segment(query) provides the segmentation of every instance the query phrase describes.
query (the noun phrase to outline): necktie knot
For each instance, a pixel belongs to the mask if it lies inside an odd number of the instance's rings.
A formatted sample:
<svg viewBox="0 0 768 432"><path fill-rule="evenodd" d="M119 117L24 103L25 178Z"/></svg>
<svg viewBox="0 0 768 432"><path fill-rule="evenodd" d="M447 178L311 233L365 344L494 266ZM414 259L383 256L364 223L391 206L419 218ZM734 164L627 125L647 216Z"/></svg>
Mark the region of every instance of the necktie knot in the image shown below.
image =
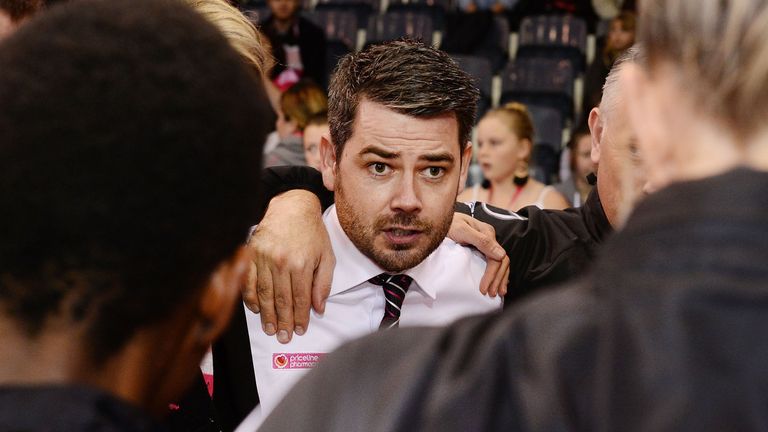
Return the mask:
<svg viewBox="0 0 768 432"><path fill-rule="evenodd" d="M406 294L413 280L410 276L400 274L396 275L383 273L369 280L370 283L381 286L385 296L385 311L380 325L380 329L398 327L401 312L401 308Z"/></svg>

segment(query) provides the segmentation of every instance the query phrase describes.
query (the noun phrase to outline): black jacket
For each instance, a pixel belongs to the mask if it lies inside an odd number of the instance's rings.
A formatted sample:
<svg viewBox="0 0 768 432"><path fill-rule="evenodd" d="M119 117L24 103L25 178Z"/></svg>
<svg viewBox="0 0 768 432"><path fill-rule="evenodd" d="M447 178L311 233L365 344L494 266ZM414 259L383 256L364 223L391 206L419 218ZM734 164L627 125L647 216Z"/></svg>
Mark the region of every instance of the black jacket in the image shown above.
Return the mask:
<svg viewBox="0 0 768 432"><path fill-rule="evenodd" d="M457 204L457 209L494 226L498 240L505 249L511 260L509 289L505 301L505 306L536 290L567 279L586 270L594 255L597 247L611 229L595 191L582 208L563 211L541 210L534 206L528 207L511 216L504 210L479 204L471 208L463 204ZM213 352L215 373L214 404L225 430L231 430L245 417L258 402L251 360L250 348L242 303L229 330L214 346ZM266 204L272 197L292 189L304 189L316 193L325 209L333 203L333 194L324 188L320 172L306 167L276 167L266 169L262 177L262 194L257 199Z"/></svg>
<svg viewBox="0 0 768 432"><path fill-rule="evenodd" d="M30 386L0 386L0 431L51 432L84 432L88 431L113 432L159 432L165 430L144 412L130 404L100 390L78 385L51 385Z"/></svg>
<svg viewBox="0 0 768 432"><path fill-rule="evenodd" d="M606 243L592 273L575 283L525 300L500 315L469 318L443 329L400 329L391 333L379 333L350 344L330 355L287 396L261 430L303 430L434 431L617 431L764 431L768 426L768 345L763 331L768 325L768 183L768 173L739 169L715 178L675 185L648 198L636 209L625 229Z"/></svg>

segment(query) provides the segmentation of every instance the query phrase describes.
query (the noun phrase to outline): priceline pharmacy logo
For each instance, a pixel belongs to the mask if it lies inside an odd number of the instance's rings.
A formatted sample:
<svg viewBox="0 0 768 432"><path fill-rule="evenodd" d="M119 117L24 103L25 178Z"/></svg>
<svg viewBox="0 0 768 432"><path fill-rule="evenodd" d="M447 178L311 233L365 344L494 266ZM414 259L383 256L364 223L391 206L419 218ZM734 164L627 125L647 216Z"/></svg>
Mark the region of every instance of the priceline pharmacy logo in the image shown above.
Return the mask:
<svg viewBox="0 0 768 432"><path fill-rule="evenodd" d="M273 353L272 360L272 369L306 369L313 368L326 353Z"/></svg>

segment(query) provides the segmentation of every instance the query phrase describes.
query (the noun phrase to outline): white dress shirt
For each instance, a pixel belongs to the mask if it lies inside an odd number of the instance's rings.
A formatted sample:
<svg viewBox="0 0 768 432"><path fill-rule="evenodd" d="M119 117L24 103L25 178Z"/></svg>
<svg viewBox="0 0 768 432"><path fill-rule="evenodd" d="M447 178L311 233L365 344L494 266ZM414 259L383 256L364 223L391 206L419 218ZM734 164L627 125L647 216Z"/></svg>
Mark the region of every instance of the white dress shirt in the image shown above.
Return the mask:
<svg viewBox="0 0 768 432"><path fill-rule="evenodd" d="M367 281L385 271L357 249L339 224L335 206L331 206L323 216L336 259L331 289L323 316L312 310L308 330L303 336L294 335L290 343L281 345L274 337L263 333L259 317L246 308L247 319L254 369L261 406L246 419L238 430L254 430L289 390L322 356L348 341L377 331L385 311L385 298L382 287ZM502 305L501 297L491 298L479 292L479 283L486 267L485 259L478 251L460 245L446 238L437 249L418 265L403 273L414 279L403 302L399 326L443 326L465 316L499 310Z"/></svg>

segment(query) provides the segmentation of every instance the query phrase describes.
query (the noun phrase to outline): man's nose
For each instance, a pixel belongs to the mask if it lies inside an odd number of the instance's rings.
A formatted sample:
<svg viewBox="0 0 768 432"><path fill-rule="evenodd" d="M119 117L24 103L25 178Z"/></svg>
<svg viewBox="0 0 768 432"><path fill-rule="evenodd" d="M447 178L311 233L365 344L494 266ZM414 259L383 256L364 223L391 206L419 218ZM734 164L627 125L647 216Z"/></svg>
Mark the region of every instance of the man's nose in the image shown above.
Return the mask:
<svg viewBox="0 0 768 432"><path fill-rule="evenodd" d="M396 185L396 189L390 205L391 209L409 213L421 211L422 204L417 187L418 187L414 175L403 175L398 185Z"/></svg>

